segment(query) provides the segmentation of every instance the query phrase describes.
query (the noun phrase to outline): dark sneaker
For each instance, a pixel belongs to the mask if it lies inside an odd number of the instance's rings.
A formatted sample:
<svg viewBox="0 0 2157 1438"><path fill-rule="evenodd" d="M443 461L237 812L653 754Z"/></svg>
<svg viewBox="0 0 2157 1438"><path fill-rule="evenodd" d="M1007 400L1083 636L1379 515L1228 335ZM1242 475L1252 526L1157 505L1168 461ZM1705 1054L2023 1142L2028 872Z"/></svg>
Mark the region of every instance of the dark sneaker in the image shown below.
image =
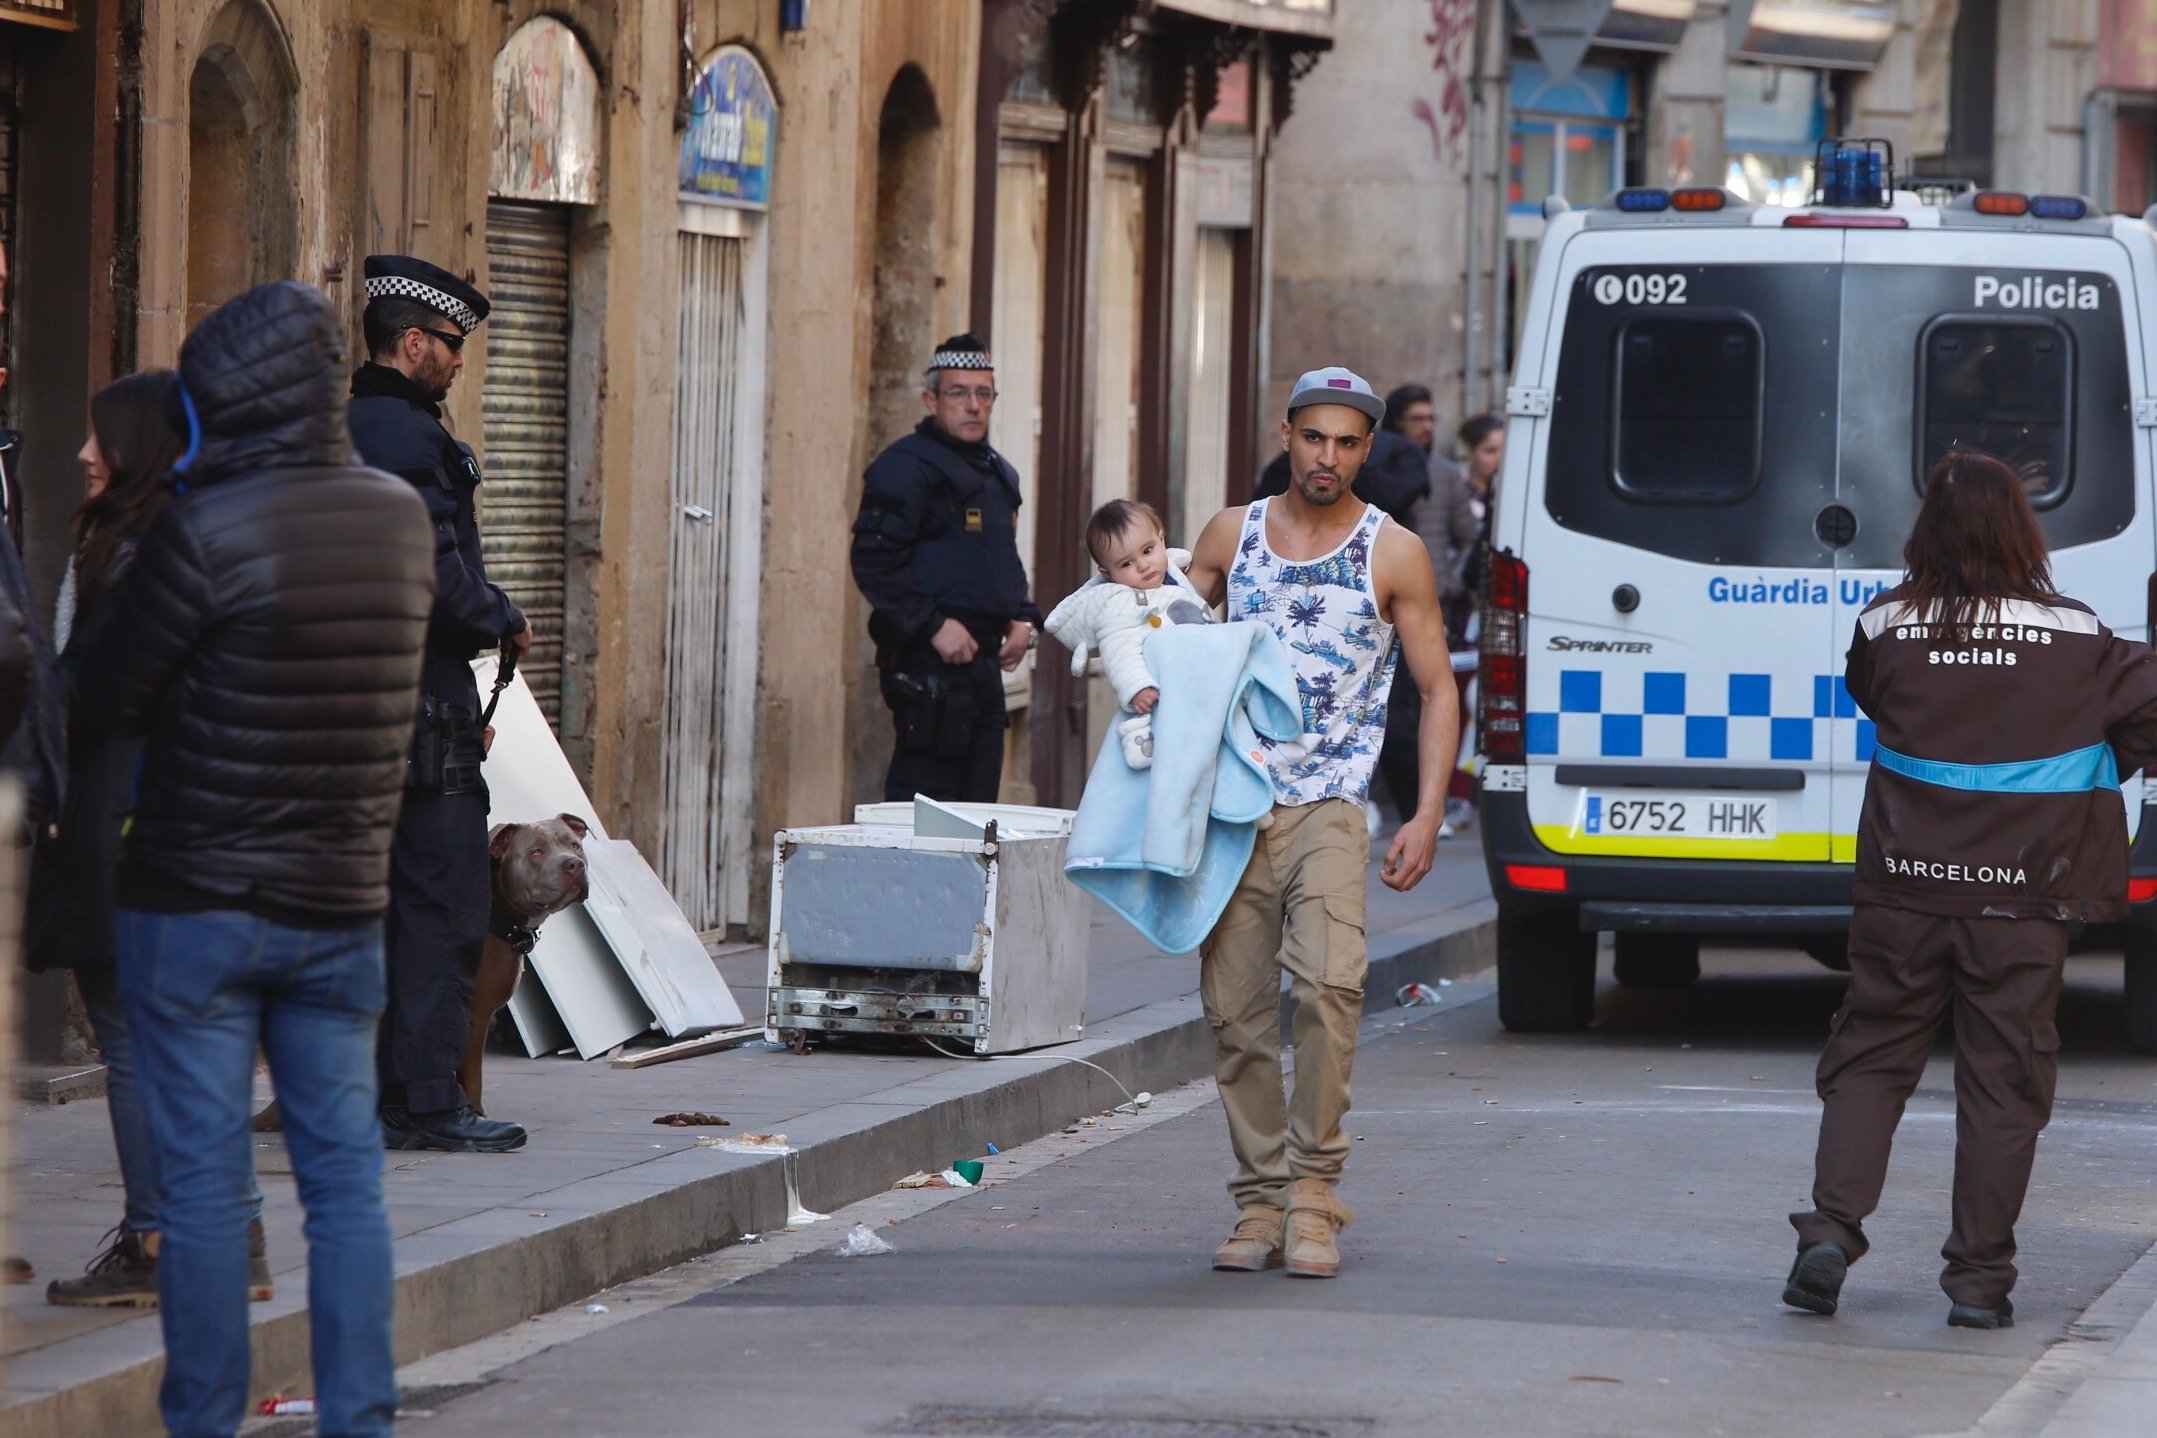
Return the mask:
<svg viewBox="0 0 2157 1438"><path fill-rule="evenodd" d="M1959 1302L1952 1304L1947 1321L1950 1326L1977 1329L2004 1329L2013 1327L2013 1307L2010 1299L2003 1298L1997 1308Z"/></svg>
<svg viewBox="0 0 2157 1438"><path fill-rule="evenodd" d="M509 1152L523 1147L527 1132L518 1124L482 1117L467 1104L454 1111L408 1114L404 1125L393 1129L385 1118L385 1144L392 1149L461 1152Z"/></svg>
<svg viewBox="0 0 2157 1438"><path fill-rule="evenodd" d="M114 1240L88 1267L82 1278L52 1281L47 1290L48 1303L61 1306L157 1308L159 1304L156 1252L157 1233L137 1233L122 1228L107 1236Z"/></svg>
<svg viewBox="0 0 2157 1438"><path fill-rule="evenodd" d="M252 1302L270 1301L274 1296L274 1286L266 1255L266 1238L261 1219L251 1220L248 1232L250 1296Z"/></svg>
<svg viewBox="0 0 2157 1438"><path fill-rule="evenodd" d="M1799 1251L1782 1295L1783 1304L1815 1314L1831 1316L1837 1311L1840 1291L1847 1273L1848 1259L1841 1247L1829 1242L1821 1241L1802 1246Z"/></svg>

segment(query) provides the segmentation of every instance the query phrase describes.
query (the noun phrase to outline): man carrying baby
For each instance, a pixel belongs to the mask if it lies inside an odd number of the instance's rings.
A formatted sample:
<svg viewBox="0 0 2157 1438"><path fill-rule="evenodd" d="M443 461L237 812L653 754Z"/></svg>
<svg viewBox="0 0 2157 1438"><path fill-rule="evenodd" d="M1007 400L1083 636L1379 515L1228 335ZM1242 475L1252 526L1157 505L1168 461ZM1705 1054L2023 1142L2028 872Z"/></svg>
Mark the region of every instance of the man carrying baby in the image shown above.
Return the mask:
<svg viewBox="0 0 2157 1438"><path fill-rule="evenodd" d="M1292 1277L1335 1277L1341 1267L1336 1235L1354 1216L1335 1194L1350 1142L1343 1131L1365 979L1366 794L1384 733L1387 702L1398 654L1404 653L1422 700L1420 803L1387 852L1381 878L1395 890L1411 890L1430 870L1458 733L1458 706L1433 568L1419 537L1350 494L1385 408L1366 381L1343 368L1305 373L1293 390L1281 431L1291 470L1288 492L1216 514L1197 543L1187 580L1207 603L1226 603L1228 620L1269 624L1288 650L1300 694L1304 733L1289 744L1262 740L1275 798L1237 889L1201 951L1200 998L1217 1040L1217 1080L1239 1169L1228 1186L1240 1212L1236 1228L1214 1255L1215 1269L1255 1271L1284 1266ZM1281 970L1287 970L1295 999L1293 1096L1285 1094L1279 1059L1278 1005Z"/></svg>

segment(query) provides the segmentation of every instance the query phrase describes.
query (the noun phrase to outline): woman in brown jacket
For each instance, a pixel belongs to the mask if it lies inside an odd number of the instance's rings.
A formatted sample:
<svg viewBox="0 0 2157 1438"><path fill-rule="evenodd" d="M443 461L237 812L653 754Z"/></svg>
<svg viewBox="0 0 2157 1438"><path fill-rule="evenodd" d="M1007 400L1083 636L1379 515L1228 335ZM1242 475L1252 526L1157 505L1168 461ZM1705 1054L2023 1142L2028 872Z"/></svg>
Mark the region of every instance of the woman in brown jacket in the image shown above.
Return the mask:
<svg viewBox="0 0 2157 1438"><path fill-rule="evenodd" d="M1858 834L1848 996L1833 1021L1816 1080L1824 1104L1811 1211L1792 1215L1800 1248L1782 1299L1812 1313L1833 1314L1847 1267L1867 1250L1861 1222L1878 1206L1893 1134L1944 1017L1954 1014L1957 1127L1951 1234L1942 1251L1950 1325L1988 1329L2012 1325L2015 1231L2039 1136L2049 1120L2058 1063L2055 1014L2070 925L2125 917L2127 834L2119 774L2157 759L2157 655L2107 629L2090 609L2053 589L2044 534L2017 475L1996 458L1957 451L1933 469L1905 552L1906 576L1860 615L1848 657L1846 686L1878 731Z"/></svg>

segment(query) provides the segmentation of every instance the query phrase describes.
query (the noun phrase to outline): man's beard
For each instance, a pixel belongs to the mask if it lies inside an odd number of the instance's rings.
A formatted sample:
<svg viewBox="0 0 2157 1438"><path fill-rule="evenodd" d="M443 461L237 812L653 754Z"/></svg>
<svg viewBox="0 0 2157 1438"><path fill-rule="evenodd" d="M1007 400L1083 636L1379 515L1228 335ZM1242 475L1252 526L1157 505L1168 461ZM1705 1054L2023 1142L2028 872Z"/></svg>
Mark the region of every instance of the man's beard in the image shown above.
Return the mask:
<svg viewBox="0 0 2157 1438"><path fill-rule="evenodd" d="M429 399L438 404L445 401L455 377L456 371L448 362L444 361L425 370L413 377L413 382Z"/></svg>
<svg viewBox="0 0 2157 1438"><path fill-rule="evenodd" d="M1315 492L1311 483L1312 475L1297 476L1296 487L1299 495L1304 502L1320 507L1330 507L1347 494L1349 486L1339 481L1339 476L1324 476L1332 480L1337 487L1328 492Z"/></svg>

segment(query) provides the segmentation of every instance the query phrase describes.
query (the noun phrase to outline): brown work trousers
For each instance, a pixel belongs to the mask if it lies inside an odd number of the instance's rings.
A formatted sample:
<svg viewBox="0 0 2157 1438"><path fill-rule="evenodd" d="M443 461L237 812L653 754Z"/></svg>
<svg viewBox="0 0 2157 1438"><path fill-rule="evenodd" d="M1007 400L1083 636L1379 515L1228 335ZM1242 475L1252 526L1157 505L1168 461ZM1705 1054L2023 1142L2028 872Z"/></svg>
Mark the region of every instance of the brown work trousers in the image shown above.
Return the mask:
<svg viewBox="0 0 2157 1438"><path fill-rule="evenodd" d="M2066 925L2044 919L1948 918L1861 904L1854 913L1849 946L1851 982L1819 1063L1816 1086L1825 1106L1819 1135L1812 1212L1791 1215L1801 1245L1823 1240L1838 1244L1853 1261L1868 1250L1861 1224L1879 1203L1893 1136L1907 1100L1919 1082L1942 1018L1952 1009L1956 1052L1957 1141L1952 1194L1952 1225L1940 1284L1952 1301L1996 1308L2015 1286L2014 1227L2024 1201L2039 1134L2049 1121L2057 1073L2056 1009L2067 943Z"/></svg>
<svg viewBox="0 0 2157 1438"><path fill-rule="evenodd" d="M1257 1204L1286 1209L1289 1184L1298 1178L1338 1183L1350 1143L1341 1126L1350 1104L1350 1078L1360 1025L1366 969L1365 890L1369 848L1364 806L1337 798L1306 805L1275 805L1233 897L1201 949L1200 996L1217 1043L1216 1076L1238 1169L1228 1186L1239 1209ZM1284 1090L1279 1041L1280 974L1286 969L1296 1005L1292 1028L1296 1077L1292 1098Z"/></svg>

